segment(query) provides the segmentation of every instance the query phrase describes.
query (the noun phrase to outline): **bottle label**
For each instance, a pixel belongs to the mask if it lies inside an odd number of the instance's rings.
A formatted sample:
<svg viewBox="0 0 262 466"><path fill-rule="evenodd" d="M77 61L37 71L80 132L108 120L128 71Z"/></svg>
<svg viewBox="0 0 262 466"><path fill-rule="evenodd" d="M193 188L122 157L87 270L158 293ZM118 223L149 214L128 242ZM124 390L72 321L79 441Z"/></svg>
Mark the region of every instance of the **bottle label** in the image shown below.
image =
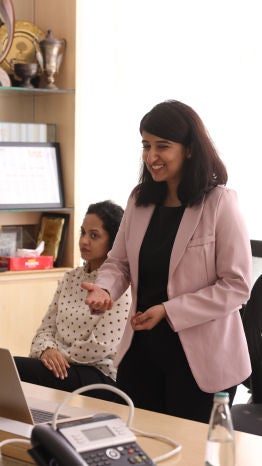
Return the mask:
<svg viewBox="0 0 262 466"><path fill-rule="evenodd" d="M235 466L234 444L232 440L218 441L212 441L208 440L206 447L205 466Z"/></svg>

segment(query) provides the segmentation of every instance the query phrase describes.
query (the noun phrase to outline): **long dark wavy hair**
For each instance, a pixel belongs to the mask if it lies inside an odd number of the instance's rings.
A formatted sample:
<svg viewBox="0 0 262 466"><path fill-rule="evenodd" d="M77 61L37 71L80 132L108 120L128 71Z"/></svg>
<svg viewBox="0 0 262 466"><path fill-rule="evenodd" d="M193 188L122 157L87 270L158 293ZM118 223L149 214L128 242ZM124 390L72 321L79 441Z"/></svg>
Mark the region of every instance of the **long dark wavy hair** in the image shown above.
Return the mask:
<svg viewBox="0 0 262 466"><path fill-rule="evenodd" d="M191 158L186 158L184 164L182 178L178 187L178 196L182 204L190 206L197 204L201 202L205 194L218 185L226 185L228 177L226 168L219 156L209 135L202 121L196 112L192 108L187 105L175 100L168 100L154 106L142 119L140 123L140 134L145 131L155 136L172 141L181 143L185 147L190 149ZM137 206L141 205L145 206L151 204L162 205L167 195L167 182L155 182L152 178L144 162L142 163L139 179L139 184L134 188L133 193L135 197Z"/></svg>

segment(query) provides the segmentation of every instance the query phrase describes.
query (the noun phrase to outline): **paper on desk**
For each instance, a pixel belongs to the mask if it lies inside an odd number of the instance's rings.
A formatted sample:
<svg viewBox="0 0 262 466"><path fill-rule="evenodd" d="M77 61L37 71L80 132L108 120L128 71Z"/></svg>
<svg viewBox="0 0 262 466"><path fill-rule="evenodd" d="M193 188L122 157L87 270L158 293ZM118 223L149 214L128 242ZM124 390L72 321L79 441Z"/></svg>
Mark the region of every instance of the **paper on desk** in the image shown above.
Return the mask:
<svg viewBox="0 0 262 466"><path fill-rule="evenodd" d="M22 438L30 442L33 425L1 417L0 418L0 441L9 440L18 438ZM13 442L3 445L1 449L0 458L5 457L18 459L18 460L27 462L25 464L35 464L32 458L28 453L28 449L30 448L30 443L24 443ZM6 464L6 460L2 463L0 459L0 464L5 464Z"/></svg>
<svg viewBox="0 0 262 466"><path fill-rule="evenodd" d="M16 421L2 417L0 417L0 431L3 431L7 433L11 433L16 435L21 436L28 438L31 438L31 434L33 427L33 425L25 423L18 421Z"/></svg>

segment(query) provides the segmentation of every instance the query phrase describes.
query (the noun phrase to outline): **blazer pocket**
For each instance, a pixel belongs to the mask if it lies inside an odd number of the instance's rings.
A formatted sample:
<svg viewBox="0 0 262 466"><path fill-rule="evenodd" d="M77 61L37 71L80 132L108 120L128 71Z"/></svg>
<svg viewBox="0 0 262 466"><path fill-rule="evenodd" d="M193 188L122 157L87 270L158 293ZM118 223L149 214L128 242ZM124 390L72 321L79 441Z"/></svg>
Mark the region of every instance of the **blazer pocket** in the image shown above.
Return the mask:
<svg viewBox="0 0 262 466"><path fill-rule="evenodd" d="M188 247L189 248L199 246L203 246L209 244L213 242L215 242L215 235L208 235L210 236L205 236L194 238L189 242Z"/></svg>

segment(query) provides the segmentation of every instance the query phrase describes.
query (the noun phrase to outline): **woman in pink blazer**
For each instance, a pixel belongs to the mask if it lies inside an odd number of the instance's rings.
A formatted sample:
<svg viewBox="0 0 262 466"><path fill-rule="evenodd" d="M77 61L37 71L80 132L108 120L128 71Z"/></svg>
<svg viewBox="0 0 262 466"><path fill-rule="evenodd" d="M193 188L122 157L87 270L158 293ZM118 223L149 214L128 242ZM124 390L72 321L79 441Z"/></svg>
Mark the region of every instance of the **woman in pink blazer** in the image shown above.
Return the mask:
<svg viewBox="0 0 262 466"><path fill-rule="evenodd" d="M238 385L251 374L250 359L239 310L242 304L248 299L251 286L251 249L247 230L239 209L236 193L225 187L227 180L227 172L213 145L201 120L193 109L179 101L166 101L157 105L143 117L140 126L143 149L143 164L139 183L130 196L121 225L112 249L100 270L95 284L83 283L82 287L88 291L86 302L96 312L104 312L112 307L112 303L121 296L131 282L132 294L132 305L124 334L114 363L118 366L117 385L133 399L135 406L208 423L213 401L214 392L224 390L229 392L231 405Z"/></svg>

